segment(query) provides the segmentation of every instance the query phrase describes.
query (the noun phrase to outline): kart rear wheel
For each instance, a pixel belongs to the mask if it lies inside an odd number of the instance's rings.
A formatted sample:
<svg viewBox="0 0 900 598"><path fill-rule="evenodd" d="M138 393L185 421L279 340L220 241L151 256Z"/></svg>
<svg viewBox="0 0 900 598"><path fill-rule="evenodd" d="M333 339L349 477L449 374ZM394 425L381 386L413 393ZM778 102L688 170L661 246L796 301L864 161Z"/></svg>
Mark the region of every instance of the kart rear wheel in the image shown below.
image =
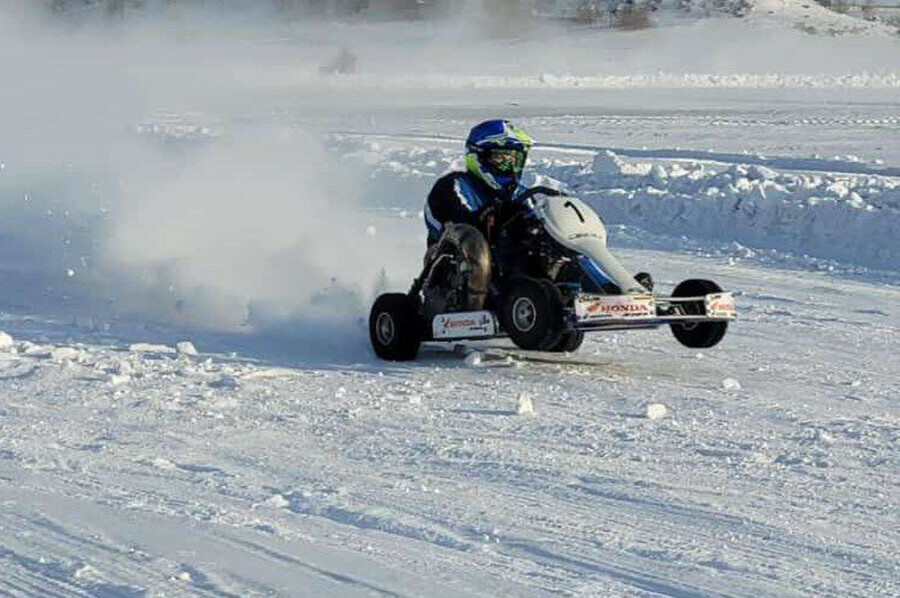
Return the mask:
<svg viewBox="0 0 900 598"><path fill-rule="evenodd" d="M580 330L573 330L564 332L558 343L549 350L552 352L557 352L561 353L565 352L569 353L577 351L583 343L584 339L584 332Z"/></svg>
<svg viewBox="0 0 900 598"><path fill-rule="evenodd" d="M419 315L419 305L414 299L404 294L393 293L380 295L375 302L370 313L369 323L370 339L377 357L391 361L407 361L415 359L422 339L422 330Z"/></svg>
<svg viewBox="0 0 900 598"><path fill-rule="evenodd" d="M709 348L718 344L726 334L728 322L677 322L671 324L671 329L676 339L683 345L690 348ZM721 288L714 282L708 280L690 279L682 282L675 288L672 294L673 297L701 297L709 294L721 292ZM702 304L692 308L688 305L689 315L701 315L705 313Z"/></svg>
<svg viewBox="0 0 900 598"><path fill-rule="evenodd" d="M514 279L505 294L501 315L501 320L512 341L521 349L549 351L559 344L564 332L563 323L563 302L559 291L554 284L549 281L529 278Z"/></svg>

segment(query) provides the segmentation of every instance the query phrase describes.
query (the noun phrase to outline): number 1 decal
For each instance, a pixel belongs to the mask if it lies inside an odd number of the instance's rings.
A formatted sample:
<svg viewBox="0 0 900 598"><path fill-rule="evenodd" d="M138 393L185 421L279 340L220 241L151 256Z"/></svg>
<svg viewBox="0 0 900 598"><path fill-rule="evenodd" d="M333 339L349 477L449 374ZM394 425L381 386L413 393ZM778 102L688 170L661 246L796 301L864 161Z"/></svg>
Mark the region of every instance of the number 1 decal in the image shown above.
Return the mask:
<svg viewBox="0 0 900 598"><path fill-rule="evenodd" d="M586 222L582 214L578 208L571 201L567 201L564 203L564 207L571 208L574 210L579 219L583 224Z"/></svg>

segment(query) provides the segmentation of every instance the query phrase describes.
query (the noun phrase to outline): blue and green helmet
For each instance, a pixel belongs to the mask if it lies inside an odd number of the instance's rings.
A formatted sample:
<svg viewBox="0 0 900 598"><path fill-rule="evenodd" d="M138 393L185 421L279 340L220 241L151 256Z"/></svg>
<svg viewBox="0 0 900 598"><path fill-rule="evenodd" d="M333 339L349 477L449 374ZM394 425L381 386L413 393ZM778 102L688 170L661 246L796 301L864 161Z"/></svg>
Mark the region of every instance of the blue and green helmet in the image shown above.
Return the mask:
<svg viewBox="0 0 900 598"><path fill-rule="evenodd" d="M467 170L482 180L490 187L498 191L512 190L517 186L526 162L528 152L533 144L532 138L507 120L496 119L483 122L472 129L466 141L466 162Z"/></svg>

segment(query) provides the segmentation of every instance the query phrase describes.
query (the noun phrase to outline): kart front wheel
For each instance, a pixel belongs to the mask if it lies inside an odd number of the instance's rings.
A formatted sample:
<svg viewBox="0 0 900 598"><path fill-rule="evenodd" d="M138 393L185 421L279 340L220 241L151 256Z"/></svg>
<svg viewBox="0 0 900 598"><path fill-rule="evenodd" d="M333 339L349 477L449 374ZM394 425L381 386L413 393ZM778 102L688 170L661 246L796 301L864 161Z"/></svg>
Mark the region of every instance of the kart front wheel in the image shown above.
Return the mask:
<svg viewBox="0 0 900 598"><path fill-rule="evenodd" d="M370 337L373 349L378 357L391 361L407 361L415 359L422 339L418 305L414 299L404 294L393 293L380 295L375 302L370 313L369 324Z"/></svg>
<svg viewBox="0 0 900 598"><path fill-rule="evenodd" d="M570 353L577 351L583 343L585 334L582 330L572 330L570 331L564 332L558 343L551 348L549 352Z"/></svg>
<svg viewBox="0 0 900 598"><path fill-rule="evenodd" d="M718 344L726 334L728 322L676 322L671 324L671 329L676 339L683 345L690 348L709 348ZM714 282L708 280L690 279L682 282L675 288L672 294L673 297L702 297L708 294L718 293L723 290ZM687 315L705 315L705 308L701 300L696 305L684 304L689 312Z"/></svg>
<svg viewBox="0 0 900 598"><path fill-rule="evenodd" d="M514 343L521 349L549 351L559 344L564 332L563 325L563 302L559 291L554 284L549 281L529 278L519 278L512 282L506 292L501 315L501 319L507 332Z"/></svg>

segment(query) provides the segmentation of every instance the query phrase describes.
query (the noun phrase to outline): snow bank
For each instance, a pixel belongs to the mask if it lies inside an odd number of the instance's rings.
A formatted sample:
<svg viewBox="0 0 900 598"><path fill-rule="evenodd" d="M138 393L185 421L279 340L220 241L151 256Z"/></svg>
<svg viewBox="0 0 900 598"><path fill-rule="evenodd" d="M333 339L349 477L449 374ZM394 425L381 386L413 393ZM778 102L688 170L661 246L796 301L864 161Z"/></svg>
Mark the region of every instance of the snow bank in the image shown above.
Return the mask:
<svg viewBox="0 0 900 598"><path fill-rule="evenodd" d="M648 89L900 89L900 72L889 71L880 73L856 72L835 75L772 73L663 72L643 74L575 75L551 73L515 76L428 74L389 76L366 75L347 79L330 80L325 83L329 88L340 90L356 88L386 90L442 90L465 89L479 90L506 89L556 89L591 90ZM306 83L324 83L310 78Z"/></svg>
<svg viewBox="0 0 900 598"><path fill-rule="evenodd" d="M900 223L900 178L823 173L781 172L760 166L718 165L698 162L672 163L633 162L606 151L598 155L591 166L576 171L570 166L546 161L539 168L566 182L599 211L607 222L631 225L658 233L735 242L752 247L769 248L850 262L872 267L895 269L900 265L900 248L894 240Z"/></svg>

